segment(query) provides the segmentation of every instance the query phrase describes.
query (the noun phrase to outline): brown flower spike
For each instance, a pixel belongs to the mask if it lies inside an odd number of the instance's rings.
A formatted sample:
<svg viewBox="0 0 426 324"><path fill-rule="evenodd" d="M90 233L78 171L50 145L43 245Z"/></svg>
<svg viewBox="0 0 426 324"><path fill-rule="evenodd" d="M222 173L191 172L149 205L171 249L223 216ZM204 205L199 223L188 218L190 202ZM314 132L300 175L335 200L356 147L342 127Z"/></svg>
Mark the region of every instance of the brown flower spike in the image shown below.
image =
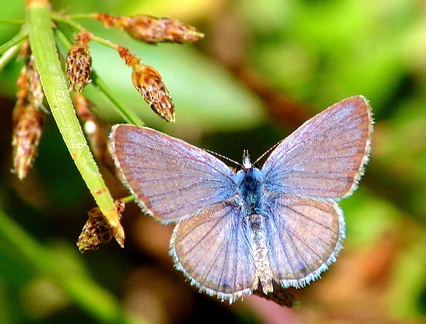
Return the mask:
<svg viewBox="0 0 426 324"><path fill-rule="evenodd" d="M44 96L38 73L36 68L33 56L29 55L27 58L26 64L21 71L20 75L17 82L18 89L17 94L17 101L13 111L13 137L12 141L13 153L13 167L12 172L16 173L19 179L24 179L29 171L37 154L39 142L43 132L44 114L41 110Z"/></svg>
<svg viewBox="0 0 426 324"><path fill-rule="evenodd" d="M14 127L12 144L13 150L13 168L12 172L16 173L20 180L24 179L28 173L37 154L39 142L42 135L44 117L43 112L32 105L23 105L19 101L15 106L13 115L14 123Z"/></svg>
<svg viewBox="0 0 426 324"><path fill-rule="evenodd" d="M70 83L72 89L77 92L82 92L84 88L87 84L91 82L90 77L92 69L91 66L91 58L89 50L88 44L92 37L92 35L87 31L83 29L76 37L75 43L71 47L68 52L66 59L66 70L68 79Z"/></svg>
<svg viewBox="0 0 426 324"><path fill-rule="evenodd" d="M28 100L29 104L33 106L37 109L43 109L43 104L44 94L41 83L39 74L36 67L34 56L30 55L27 61L27 72L28 94Z"/></svg>
<svg viewBox="0 0 426 324"><path fill-rule="evenodd" d="M88 212L89 218L84 226L80 235L78 239L77 245L81 253L85 253L99 249L111 240L113 236L112 230L108 223L106 219L103 215L98 207L94 207Z"/></svg>
<svg viewBox="0 0 426 324"><path fill-rule="evenodd" d="M108 223L107 219L103 215L98 207L94 207L88 212L89 218L84 226L80 235L78 239L77 245L81 253L85 253L97 250L102 247L111 240L114 236L113 230ZM115 204L119 218L121 218L121 214L124 210L125 204L123 200L116 200ZM124 241L118 242L122 248L124 244Z"/></svg>
<svg viewBox="0 0 426 324"><path fill-rule="evenodd" d="M151 66L147 65L141 64L139 59L137 58L124 47L119 46L118 51L121 57L125 60L126 64L132 67L132 82L137 89L154 112L155 112L162 118L169 122L175 122L175 118L174 105L168 90L165 85L161 76L158 71Z"/></svg>
<svg viewBox="0 0 426 324"><path fill-rule="evenodd" d="M127 33L134 38L152 44L161 42L190 43L197 41L205 36L193 27L177 20L166 17L160 18L147 15L125 16L117 17L102 13L100 14L95 14L94 17L103 22L106 27L113 26L117 28L124 28Z"/></svg>
<svg viewBox="0 0 426 324"><path fill-rule="evenodd" d="M156 112L159 116L169 122L175 122L174 105L167 89L158 71L151 66L142 64L133 67L132 77L132 81L135 87L142 95L144 99L150 106L152 110Z"/></svg>

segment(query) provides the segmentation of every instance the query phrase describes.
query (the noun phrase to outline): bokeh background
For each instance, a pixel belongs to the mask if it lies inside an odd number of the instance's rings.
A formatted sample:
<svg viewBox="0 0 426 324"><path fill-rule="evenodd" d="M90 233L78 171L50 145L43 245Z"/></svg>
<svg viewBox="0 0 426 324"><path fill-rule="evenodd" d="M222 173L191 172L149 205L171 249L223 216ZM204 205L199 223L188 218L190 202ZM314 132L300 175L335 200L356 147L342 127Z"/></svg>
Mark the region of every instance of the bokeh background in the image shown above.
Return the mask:
<svg viewBox="0 0 426 324"><path fill-rule="evenodd" d="M126 246L123 250L113 241L97 252L79 254L75 243L94 202L73 163L51 116L47 116L45 129L34 168L23 182L11 173L11 116L16 96L16 80L23 63L13 61L0 74L0 256L0 323L106 323L132 320L136 323L184 323L225 320L231 323L426 323L426 0L262 0L198 0L184 1L156 0L52 1L53 10L72 14L102 12L118 15L146 14L172 17L193 25L205 33L205 38L196 44L179 45L175 44L148 45L136 42L123 32L104 28L98 21L78 20L92 32L127 47L147 64L154 66L162 74L176 105L176 124L167 124L152 113L130 82L130 70L111 49L91 43L94 69L121 100L139 114L148 125L239 161L245 148L255 158L287 135L308 118L332 104L350 96L361 94L369 98L375 117L375 126L370 163L358 189L352 197L341 202L347 222L347 240L338 260L322 278L304 289L292 291L301 303L298 308L287 309L255 296L247 297L231 305L199 293L175 270L167 252L172 226L165 226L142 214L134 204L128 204L124 213L123 224L126 231ZM104 98L89 86L85 91L98 105L96 112L105 122L116 123L122 121ZM24 1L1 1L0 19L23 19L25 14ZM128 195L118 181L105 169L105 176L116 199ZM0 44L17 34L20 26L2 23L0 29Z"/></svg>

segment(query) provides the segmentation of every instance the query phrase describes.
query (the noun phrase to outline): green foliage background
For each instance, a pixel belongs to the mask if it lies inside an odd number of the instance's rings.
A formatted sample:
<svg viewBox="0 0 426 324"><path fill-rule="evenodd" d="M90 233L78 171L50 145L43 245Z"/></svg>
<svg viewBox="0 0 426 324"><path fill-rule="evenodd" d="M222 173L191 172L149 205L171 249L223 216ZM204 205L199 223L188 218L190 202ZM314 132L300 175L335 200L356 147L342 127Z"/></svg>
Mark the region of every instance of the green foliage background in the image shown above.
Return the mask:
<svg viewBox="0 0 426 324"><path fill-rule="evenodd" d="M150 14L156 16L171 16L198 27L206 35L204 40L192 45L163 44L155 46L138 43L120 31L103 28L100 23L85 20L79 21L93 32L127 47L162 74L176 105L177 116L175 125L166 124L154 115L130 83L130 71L113 51L95 44L91 46L94 68L121 100L140 115L146 124L239 161L243 150L248 149L254 158L291 132L301 120L280 118L249 77L254 75L261 85L299 110L299 114L309 116L346 97L362 94L370 100L376 120L371 159L365 175L353 197L342 202L348 228L344 251L322 280L294 294L303 302L301 308L289 310L248 298L229 307L194 292L173 269L168 256L139 244L138 220L144 218L144 224L154 221L140 214L137 208L126 210L124 224L127 235L127 249L121 250L112 242L102 250L81 256L74 244L86 219L86 213L94 203L67 151L52 119L48 117L37 160L28 178L20 183L11 173L11 112L14 104L17 78L23 61L12 62L0 74L0 142L2 146L0 162L0 226L4 235L0 235L0 323L54 323L139 321L142 317L153 322L187 322L208 319L252 323L264 321L275 313L289 321L314 322L348 320L383 322L426 321L426 2L418 0L350 0L178 1L157 0L65 1L51 1L55 11L65 10L70 14L102 12L118 15ZM99 106L98 114L111 124L122 121L105 99L89 86L86 92ZM24 19L25 10L23 1L0 2L0 19ZM130 287L140 270L149 278L142 284L143 297L131 304L137 294ZM18 25L1 24L0 45L11 38L20 30ZM150 283L163 280L168 289L161 288ZM152 241L161 230L155 226ZM165 297L155 289L169 290ZM267 314L262 313L262 308L272 310ZM178 312L172 306L183 305Z"/></svg>

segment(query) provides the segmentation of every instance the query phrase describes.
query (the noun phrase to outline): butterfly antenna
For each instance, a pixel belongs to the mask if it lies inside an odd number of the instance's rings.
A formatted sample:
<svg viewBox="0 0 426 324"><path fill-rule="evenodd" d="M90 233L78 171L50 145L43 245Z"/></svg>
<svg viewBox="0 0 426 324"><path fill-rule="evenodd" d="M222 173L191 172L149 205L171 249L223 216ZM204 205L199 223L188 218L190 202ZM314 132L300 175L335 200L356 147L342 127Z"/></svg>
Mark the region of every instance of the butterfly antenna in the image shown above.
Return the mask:
<svg viewBox="0 0 426 324"><path fill-rule="evenodd" d="M236 165L241 167L242 166L241 163L239 163L225 156L210 150L206 149L203 150L206 151L211 154L220 158L228 161L235 164Z"/></svg>
<svg viewBox="0 0 426 324"><path fill-rule="evenodd" d="M258 158L253 163L253 165L258 163L264 156L268 154L279 145L282 141L283 140L279 141L279 142L275 144L271 147Z"/></svg>

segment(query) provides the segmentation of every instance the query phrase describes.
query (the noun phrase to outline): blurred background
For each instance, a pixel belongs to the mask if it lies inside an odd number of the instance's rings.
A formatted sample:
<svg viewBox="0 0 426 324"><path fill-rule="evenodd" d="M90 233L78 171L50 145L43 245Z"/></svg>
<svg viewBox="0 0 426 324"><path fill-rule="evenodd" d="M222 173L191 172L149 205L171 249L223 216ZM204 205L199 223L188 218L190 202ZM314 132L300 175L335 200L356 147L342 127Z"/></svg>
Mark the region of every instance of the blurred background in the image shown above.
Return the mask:
<svg viewBox="0 0 426 324"><path fill-rule="evenodd" d="M0 218L1 232L9 235L0 235L0 323L116 323L127 316L137 323L188 323L206 321L225 321L235 323L419 323L426 320L426 0L267 0L259 1L233 0L147 0L71 1L51 1L53 9L71 14L105 12L116 15L146 14L172 17L197 27L206 37L197 43L184 45L172 44L148 45L137 42L119 30L105 29L101 23L86 19L78 20L93 33L127 47L145 63L154 66L162 75L176 105L176 124L167 124L153 113L130 83L130 70L111 49L90 43L94 69L124 103L138 113L147 125L238 161L246 148L254 159L286 136L311 116L346 97L361 94L369 99L375 116L375 125L370 162L358 189L352 197L341 202L347 222L347 240L338 260L322 278L304 289L291 291L300 302L300 307L288 309L255 296L248 297L231 305L197 292L174 267L167 250L173 225L165 226L142 214L135 204L127 204L122 223L126 231L126 246L122 250L114 240L99 251L81 255L75 244L94 201L76 169L51 116L47 116L38 156L32 170L23 182L11 173L12 110L16 99L16 81L23 63L13 61L0 73ZM123 122L106 100L89 85L84 92L97 104L96 113L107 123ZM0 5L0 19L23 19L25 15L24 1L3 1ZM105 177L116 199L128 194L112 175L104 168ZM20 30L18 25L0 24L0 45L11 38Z"/></svg>

